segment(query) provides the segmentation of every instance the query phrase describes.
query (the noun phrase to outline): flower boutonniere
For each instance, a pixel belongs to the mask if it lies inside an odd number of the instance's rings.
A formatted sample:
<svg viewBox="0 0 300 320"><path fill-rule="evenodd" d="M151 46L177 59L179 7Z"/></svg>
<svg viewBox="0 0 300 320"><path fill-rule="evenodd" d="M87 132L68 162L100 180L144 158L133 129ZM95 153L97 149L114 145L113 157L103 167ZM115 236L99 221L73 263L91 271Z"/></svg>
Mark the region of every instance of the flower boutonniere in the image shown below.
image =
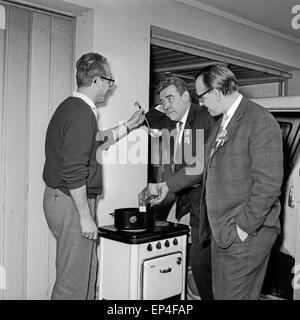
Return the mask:
<svg viewBox="0 0 300 320"><path fill-rule="evenodd" d="M228 139L227 130L225 129L223 130L218 134L216 139L217 143L217 145L223 146L224 144Z"/></svg>
<svg viewBox="0 0 300 320"><path fill-rule="evenodd" d="M185 144L189 144L190 142L190 130L188 129L184 129L184 142Z"/></svg>
<svg viewBox="0 0 300 320"><path fill-rule="evenodd" d="M150 129L150 127L148 131L149 133L152 137L158 137L162 136L162 131L158 129Z"/></svg>

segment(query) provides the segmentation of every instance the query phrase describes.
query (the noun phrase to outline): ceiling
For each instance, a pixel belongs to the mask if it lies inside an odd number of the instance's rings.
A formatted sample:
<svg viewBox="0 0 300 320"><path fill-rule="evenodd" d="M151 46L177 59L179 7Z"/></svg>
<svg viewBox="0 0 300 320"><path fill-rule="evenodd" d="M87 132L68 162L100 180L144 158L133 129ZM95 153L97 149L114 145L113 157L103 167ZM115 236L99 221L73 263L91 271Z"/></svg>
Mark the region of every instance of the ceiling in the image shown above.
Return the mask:
<svg viewBox="0 0 300 320"><path fill-rule="evenodd" d="M264 26L300 40L300 29L296 30L292 28L291 21L295 14L292 14L292 9L296 4L300 5L300 2L295 0L225 0L192 0L191 2L207 5L207 6L216 8L230 14ZM186 3L189 3L189 0L185 0Z"/></svg>
<svg viewBox="0 0 300 320"><path fill-rule="evenodd" d="M295 30L292 28L291 21L294 15L291 12L297 1L293 0L225 0L176 0L194 6L223 15L227 14L234 19L244 19L244 23L254 23L269 29L270 31L279 32L284 36L293 41L300 43L300 30ZM192 88L194 85L194 78L198 70L211 63L220 63L221 61L217 61L161 47L155 45L151 45L151 57L152 79L154 87L163 79L167 76L172 75L176 75L182 77ZM284 80L284 78L232 64L227 65L235 74L240 85L245 85L263 83L278 82Z"/></svg>
<svg viewBox="0 0 300 320"><path fill-rule="evenodd" d="M155 88L158 84L158 83L168 76L178 76L185 80L189 87L194 88L194 79L197 72L202 68L210 64L217 63L222 63L222 61L218 61L181 52L166 48L160 47L155 45L151 45L151 58L152 82ZM232 64L226 64L233 72L236 76L240 86L254 84L263 83L278 82L285 79L279 76L275 76L258 71Z"/></svg>

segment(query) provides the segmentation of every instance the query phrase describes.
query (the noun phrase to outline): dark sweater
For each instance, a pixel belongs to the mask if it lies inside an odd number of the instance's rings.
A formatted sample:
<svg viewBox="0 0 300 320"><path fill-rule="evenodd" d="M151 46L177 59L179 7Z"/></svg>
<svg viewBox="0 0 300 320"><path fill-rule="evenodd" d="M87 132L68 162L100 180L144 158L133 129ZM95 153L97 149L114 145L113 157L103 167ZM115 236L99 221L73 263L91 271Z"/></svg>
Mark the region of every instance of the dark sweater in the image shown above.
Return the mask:
<svg viewBox="0 0 300 320"><path fill-rule="evenodd" d="M102 170L101 166L96 159L96 153L100 143L96 142L97 126L96 118L89 105L85 103L82 99L75 97L69 97L61 103L56 110L51 119L46 133L45 152L46 157L43 175L43 179L48 186L52 188L57 188L69 196L70 194L69 190L78 188L86 184L88 196L92 197L102 192Z"/></svg>

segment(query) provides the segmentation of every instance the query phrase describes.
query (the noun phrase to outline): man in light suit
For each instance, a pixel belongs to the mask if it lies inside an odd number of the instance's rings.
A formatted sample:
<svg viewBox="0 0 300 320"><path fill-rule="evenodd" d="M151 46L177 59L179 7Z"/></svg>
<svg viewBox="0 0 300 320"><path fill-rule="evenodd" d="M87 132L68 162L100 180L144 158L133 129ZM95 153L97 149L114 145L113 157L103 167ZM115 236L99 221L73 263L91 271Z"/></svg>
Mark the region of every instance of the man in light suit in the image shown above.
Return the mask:
<svg viewBox="0 0 300 320"><path fill-rule="evenodd" d="M200 233L211 234L211 250L212 282L214 299L258 299L261 290L271 249L280 230L279 216L280 208L279 196L283 175L283 158L281 130L274 117L263 107L248 100L239 93L236 77L227 67L219 65L211 65L201 70L197 75L195 84L200 104L204 105L212 116L222 115L208 140L205 150L205 165L203 175L203 191L201 197L201 206ZM193 260L193 269L197 269L197 260Z"/></svg>

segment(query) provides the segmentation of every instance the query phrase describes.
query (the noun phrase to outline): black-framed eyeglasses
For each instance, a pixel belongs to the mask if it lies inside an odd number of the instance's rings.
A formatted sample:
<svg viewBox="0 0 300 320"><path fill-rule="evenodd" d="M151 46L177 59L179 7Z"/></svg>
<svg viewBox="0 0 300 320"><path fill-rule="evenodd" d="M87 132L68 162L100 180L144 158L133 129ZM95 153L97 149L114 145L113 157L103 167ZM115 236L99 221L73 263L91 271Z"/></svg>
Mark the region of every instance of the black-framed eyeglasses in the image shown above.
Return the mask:
<svg viewBox="0 0 300 320"><path fill-rule="evenodd" d="M209 89L202 93L203 94L197 95L198 100L201 101L201 100L205 94L206 94L213 90L215 88L209 88Z"/></svg>
<svg viewBox="0 0 300 320"><path fill-rule="evenodd" d="M100 78L108 81L110 89L112 87L113 87L115 81L116 80L112 79L102 76L100 76Z"/></svg>

